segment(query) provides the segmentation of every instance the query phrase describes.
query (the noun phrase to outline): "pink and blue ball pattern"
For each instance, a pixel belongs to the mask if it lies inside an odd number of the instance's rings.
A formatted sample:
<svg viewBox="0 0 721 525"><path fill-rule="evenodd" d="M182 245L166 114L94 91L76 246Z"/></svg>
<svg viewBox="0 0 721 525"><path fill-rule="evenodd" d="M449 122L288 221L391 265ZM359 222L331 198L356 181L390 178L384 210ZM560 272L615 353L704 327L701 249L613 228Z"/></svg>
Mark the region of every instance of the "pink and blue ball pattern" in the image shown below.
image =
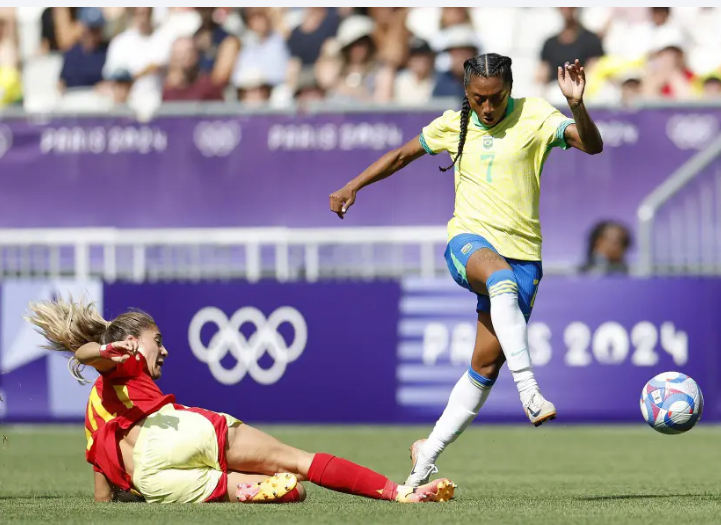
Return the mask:
<svg viewBox="0 0 721 525"><path fill-rule="evenodd" d="M695 426L703 413L703 398L701 390L693 379L683 374L676 372L665 372L654 377L644 386L640 401L640 405L643 416L647 423L656 431L666 434L678 434L686 432Z"/></svg>

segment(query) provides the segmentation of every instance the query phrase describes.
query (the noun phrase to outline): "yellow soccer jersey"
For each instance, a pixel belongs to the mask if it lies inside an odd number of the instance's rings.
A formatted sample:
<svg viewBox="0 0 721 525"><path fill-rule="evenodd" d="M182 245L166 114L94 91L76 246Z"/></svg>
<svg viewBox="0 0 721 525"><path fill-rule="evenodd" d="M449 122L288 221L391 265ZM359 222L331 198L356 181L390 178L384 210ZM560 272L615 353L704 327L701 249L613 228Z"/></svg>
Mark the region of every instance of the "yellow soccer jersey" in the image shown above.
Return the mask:
<svg viewBox="0 0 721 525"><path fill-rule="evenodd" d="M553 147L569 148L564 139L565 128L574 122L541 98L510 98L505 118L490 130L482 124L475 113L471 114L462 158L455 168L455 208L453 217L448 224L449 239L461 233L471 233L481 235L493 245L500 254L507 258L536 261L541 260L542 237L539 216L540 177L545 160ZM459 145L461 116L459 111L447 111L423 129L420 140L423 147L431 156L446 150L454 159Z"/></svg>

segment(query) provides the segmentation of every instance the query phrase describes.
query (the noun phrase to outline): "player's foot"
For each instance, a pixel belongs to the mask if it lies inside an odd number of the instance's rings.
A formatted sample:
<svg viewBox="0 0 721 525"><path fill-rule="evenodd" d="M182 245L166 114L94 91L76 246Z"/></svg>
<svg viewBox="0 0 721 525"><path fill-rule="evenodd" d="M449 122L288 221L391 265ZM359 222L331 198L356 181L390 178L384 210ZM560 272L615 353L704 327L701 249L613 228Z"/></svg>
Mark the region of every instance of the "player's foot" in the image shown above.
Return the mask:
<svg viewBox="0 0 721 525"><path fill-rule="evenodd" d="M395 501L403 503L449 502L453 497L456 486L452 481L447 479L438 479L430 483L422 485L418 487L398 486L398 495Z"/></svg>
<svg viewBox="0 0 721 525"><path fill-rule="evenodd" d="M554 420L556 417L556 408L554 404L544 398L540 392L535 392L524 406L524 408L532 424L537 427L547 421Z"/></svg>
<svg viewBox="0 0 721 525"><path fill-rule="evenodd" d="M412 463L412 469L405 483L406 486L417 487L429 483L430 476L438 472L438 470L434 463L431 462L422 455L421 450L422 445L426 440L424 439L415 441L410 448L410 451Z"/></svg>
<svg viewBox="0 0 721 525"><path fill-rule="evenodd" d="M237 488L236 497L239 502L246 503L292 503L302 501L302 493L299 489L299 484L295 475L287 473L283 474L277 474L262 481L252 484L240 484Z"/></svg>

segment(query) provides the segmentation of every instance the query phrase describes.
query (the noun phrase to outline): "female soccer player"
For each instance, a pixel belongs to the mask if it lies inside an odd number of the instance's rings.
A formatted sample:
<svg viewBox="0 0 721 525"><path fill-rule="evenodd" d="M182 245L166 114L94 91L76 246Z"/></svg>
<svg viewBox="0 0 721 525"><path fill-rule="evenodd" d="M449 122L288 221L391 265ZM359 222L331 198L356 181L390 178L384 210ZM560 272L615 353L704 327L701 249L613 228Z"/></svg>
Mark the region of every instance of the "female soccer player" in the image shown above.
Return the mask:
<svg viewBox="0 0 721 525"><path fill-rule="evenodd" d="M498 376L500 367L506 361L516 384L527 416L535 426L556 417L556 407L542 396L533 373L527 340L527 325L542 275L539 203L541 171L551 149L574 147L588 154L599 154L603 148L602 138L583 104L585 73L578 61L558 68L558 82L573 115L572 121L541 98L511 98L512 82L511 59L497 54L484 54L465 61L465 95L461 111L448 111L424 128L421 134L403 146L386 154L340 190L330 195L330 209L342 218L355 201L359 190L391 175L427 153L433 155L447 150L453 162L441 172L455 168L455 212L448 225L449 239L445 254L450 273L459 285L477 294L477 335L470 368L453 389L447 406L428 439L418 441L411 446L413 469L405 484L417 486L427 482L442 451L459 436L478 414Z"/></svg>
<svg viewBox="0 0 721 525"><path fill-rule="evenodd" d="M328 454L312 454L290 447L228 415L177 404L173 395L164 395L156 384L168 354L156 323L148 314L136 311L125 313L108 323L91 305L56 300L31 304L28 320L39 328L52 350L70 351L73 375L81 381L80 368L85 365L93 366L100 374L90 393L86 416L86 458L95 468L95 500L108 502L116 491L139 493L148 503L168 503L235 501L250 503L286 503L302 501L306 493L299 481L306 480L332 490L372 498L408 503L447 501L452 498L455 485L444 478L417 488L397 485L385 477L366 468ZM295 394L289 391L290 403Z"/></svg>

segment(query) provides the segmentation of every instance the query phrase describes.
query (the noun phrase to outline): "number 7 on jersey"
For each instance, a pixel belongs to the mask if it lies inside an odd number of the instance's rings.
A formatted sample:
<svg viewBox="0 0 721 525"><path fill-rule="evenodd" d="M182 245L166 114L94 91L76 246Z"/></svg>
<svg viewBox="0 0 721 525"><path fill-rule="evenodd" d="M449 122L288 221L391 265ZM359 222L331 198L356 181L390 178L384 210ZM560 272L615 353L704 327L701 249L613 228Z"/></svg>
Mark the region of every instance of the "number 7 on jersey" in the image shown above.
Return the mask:
<svg viewBox="0 0 721 525"><path fill-rule="evenodd" d="M481 157L481 161L488 161L486 180L489 183L493 182L492 181L492 169L493 161L495 157L495 154L482 154Z"/></svg>

